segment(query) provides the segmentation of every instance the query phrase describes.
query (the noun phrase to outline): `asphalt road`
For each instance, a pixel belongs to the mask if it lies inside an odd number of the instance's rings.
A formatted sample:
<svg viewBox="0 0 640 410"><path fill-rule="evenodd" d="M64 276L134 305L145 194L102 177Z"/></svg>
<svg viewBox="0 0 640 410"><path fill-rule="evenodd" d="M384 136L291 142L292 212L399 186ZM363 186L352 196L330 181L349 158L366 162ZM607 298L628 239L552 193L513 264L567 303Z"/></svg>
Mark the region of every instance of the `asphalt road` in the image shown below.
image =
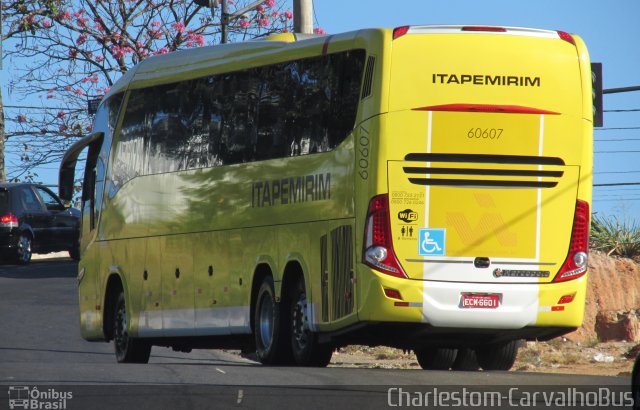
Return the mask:
<svg viewBox="0 0 640 410"><path fill-rule="evenodd" d="M604 408L619 404L629 404L628 377L612 377L502 372L449 372L379 369L266 367L224 351L201 350L186 354L154 346L149 365L116 364L111 344L86 342L79 335L76 278L76 264L67 259L33 261L29 266L0 265L0 398L0 408L39 408L94 409L108 408L129 409L186 409L207 408L304 409L380 408L416 406L434 408L469 407L484 408Z"/></svg>

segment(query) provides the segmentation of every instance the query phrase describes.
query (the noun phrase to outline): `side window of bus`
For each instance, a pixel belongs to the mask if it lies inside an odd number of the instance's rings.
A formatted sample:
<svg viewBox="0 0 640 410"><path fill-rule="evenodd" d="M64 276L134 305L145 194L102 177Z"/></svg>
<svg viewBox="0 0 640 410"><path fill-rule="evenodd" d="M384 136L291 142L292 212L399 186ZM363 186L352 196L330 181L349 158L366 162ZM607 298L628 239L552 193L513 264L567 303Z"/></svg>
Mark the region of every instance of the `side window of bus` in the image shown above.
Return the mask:
<svg viewBox="0 0 640 410"><path fill-rule="evenodd" d="M328 56L330 61L329 65L332 69L331 78L331 86L332 91L329 115L330 119L327 124L329 139L329 145L333 148L343 141L344 139L354 127L358 107L361 81L364 68L365 56L364 50L355 50L346 53L334 54Z"/></svg>
<svg viewBox="0 0 640 410"><path fill-rule="evenodd" d="M354 127L365 54L362 49L324 56L304 59L136 90L130 94L112 164L111 177L113 192L135 176L295 156L330 151L342 142Z"/></svg>
<svg viewBox="0 0 640 410"><path fill-rule="evenodd" d="M346 52L259 68L259 76L262 80L261 93L259 94L257 159L268 159L330 151L339 145L354 127L358 104L358 97L364 61L364 50Z"/></svg>
<svg viewBox="0 0 640 410"><path fill-rule="evenodd" d="M222 138L223 130L224 85L222 80L222 76L211 76L203 79L202 90L204 94L201 99L202 105L202 128L203 135L206 141L206 159L203 165L209 167L223 165L226 157L226 148L223 144Z"/></svg>
<svg viewBox="0 0 640 410"><path fill-rule="evenodd" d="M93 131L98 132L103 132L103 139L99 154L102 164L102 168L98 172L95 189L95 198L96 203L95 210L98 214L102 206L103 190L110 191L109 183L105 188L104 183L106 175L106 167L103 165L108 163L112 142L113 135L116 127L120 109L123 99L125 93L120 93L110 97L107 101L105 101L101 104L96 115L93 126Z"/></svg>
<svg viewBox="0 0 640 410"><path fill-rule="evenodd" d="M145 90L133 90L129 97L124 118L116 145L109 178L112 185L110 192L110 196L116 192L122 185L131 179L143 173L144 148L146 131L146 124L145 99L147 98Z"/></svg>
<svg viewBox="0 0 640 410"><path fill-rule="evenodd" d="M300 143L305 127L313 126L307 119L302 121L305 116L301 115L304 107L296 105L300 102L300 62L295 61L261 68L262 88L262 95L259 102L258 117L258 147L260 156L256 159L270 159L301 155Z"/></svg>
<svg viewBox="0 0 640 410"><path fill-rule="evenodd" d="M260 81L255 70L246 70L224 76L224 92L222 96L222 129L221 142L225 149L224 164L231 164L249 162L254 160L253 155L257 135L256 112L260 89Z"/></svg>

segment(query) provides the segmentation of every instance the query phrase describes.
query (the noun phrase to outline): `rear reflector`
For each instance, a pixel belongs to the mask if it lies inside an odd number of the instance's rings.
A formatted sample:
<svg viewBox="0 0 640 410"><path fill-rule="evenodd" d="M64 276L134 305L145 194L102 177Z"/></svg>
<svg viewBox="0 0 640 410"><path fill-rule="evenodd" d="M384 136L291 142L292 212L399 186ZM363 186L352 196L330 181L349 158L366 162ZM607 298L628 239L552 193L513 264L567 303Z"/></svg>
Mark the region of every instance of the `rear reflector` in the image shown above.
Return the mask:
<svg viewBox="0 0 640 410"><path fill-rule="evenodd" d="M394 28L393 33L393 38L394 40L400 37L406 35L410 28L410 26L402 26L400 27Z"/></svg>
<svg viewBox="0 0 640 410"><path fill-rule="evenodd" d="M561 115L560 113L536 108L513 105L502 105L480 104L448 104L444 105L428 106L412 109L416 111L443 111L466 112L498 113L529 114Z"/></svg>
<svg viewBox="0 0 640 410"><path fill-rule="evenodd" d="M561 31L557 31L558 34L560 38L574 45L576 45L575 40L571 34Z"/></svg>
<svg viewBox="0 0 640 410"><path fill-rule="evenodd" d="M394 299L403 300L403 299L400 292L397 290L396 289L384 288L384 292L387 297Z"/></svg>
<svg viewBox="0 0 640 410"><path fill-rule="evenodd" d="M465 26L460 30L464 31L483 32L504 32L508 31L506 29L502 27L486 26Z"/></svg>
<svg viewBox="0 0 640 410"><path fill-rule="evenodd" d="M575 296L575 292L574 294L566 295L562 296L558 301L557 303L558 305L567 304L573 302Z"/></svg>

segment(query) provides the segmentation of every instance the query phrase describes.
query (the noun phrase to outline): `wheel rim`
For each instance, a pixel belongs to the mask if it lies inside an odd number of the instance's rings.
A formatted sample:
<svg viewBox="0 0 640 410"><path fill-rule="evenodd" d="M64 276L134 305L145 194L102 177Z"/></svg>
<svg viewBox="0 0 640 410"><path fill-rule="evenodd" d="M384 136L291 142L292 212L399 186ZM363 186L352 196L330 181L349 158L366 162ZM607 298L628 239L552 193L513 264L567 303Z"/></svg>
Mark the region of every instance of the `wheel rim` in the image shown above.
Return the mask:
<svg viewBox="0 0 640 410"><path fill-rule="evenodd" d="M269 348L272 342L273 336L273 330L274 308L273 303L269 295L264 294L262 297L260 302L259 321L259 328L260 340L264 348L267 349Z"/></svg>
<svg viewBox="0 0 640 410"><path fill-rule="evenodd" d="M114 341L117 352L124 352L126 349L128 341L127 327L127 323L126 310L124 303L120 304L116 313L115 324L115 330Z"/></svg>
<svg viewBox="0 0 640 410"><path fill-rule="evenodd" d="M307 303L305 294L301 294L299 300L294 304L292 315L292 332L295 342L297 343L298 349L303 350L306 348L309 342L309 334L308 319L306 314L307 308Z"/></svg>
<svg viewBox="0 0 640 410"><path fill-rule="evenodd" d="M29 237L25 236L20 236L18 244L18 254L20 262L29 262L31 258L31 242Z"/></svg>

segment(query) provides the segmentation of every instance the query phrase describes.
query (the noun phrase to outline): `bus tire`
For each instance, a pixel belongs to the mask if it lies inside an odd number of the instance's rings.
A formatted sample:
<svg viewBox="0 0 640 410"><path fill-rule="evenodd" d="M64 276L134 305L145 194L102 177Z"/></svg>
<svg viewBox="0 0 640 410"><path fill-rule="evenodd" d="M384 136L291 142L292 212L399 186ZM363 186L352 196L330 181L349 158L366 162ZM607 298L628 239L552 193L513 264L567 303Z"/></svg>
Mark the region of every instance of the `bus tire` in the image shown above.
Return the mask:
<svg viewBox="0 0 640 410"><path fill-rule="evenodd" d="M456 359L457 353L457 349L449 348L423 348L414 350L417 360L423 370L449 370L453 365Z"/></svg>
<svg viewBox="0 0 640 410"><path fill-rule="evenodd" d="M257 295L255 306L254 323L254 333L256 349L256 355L259 362L265 365L285 365L291 362L287 341L288 337L286 317L282 318L280 305L276 301L273 280L270 275L264 278Z"/></svg>
<svg viewBox="0 0 640 410"><path fill-rule="evenodd" d="M462 349L458 349L457 355L455 361L452 366L452 370L463 371L475 371L479 370L480 366L478 363L475 350L467 348Z"/></svg>
<svg viewBox="0 0 640 410"><path fill-rule="evenodd" d="M516 360L518 349L518 340L513 340L508 342L484 346L476 349L477 360L481 368L486 371L493 370L501 370L505 371L511 369Z"/></svg>
<svg viewBox="0 0 640 410"><path fill-rule="evenodd" d="M115 305L113 326L114 324L113 333L114 345L116 357L118 363L148 363L152 346L146 341L142 339L130 337L127 330L128 317L125 302L124 292L122 290L118 296Z"/></svg>
<svg viewBox="0 0 640 410"><path fill-rule="evenodd" d="M293 357L297 365L301 366L316 367L325 367L330 363L333 352L333 347L329 344L324 344L318 343L318 334L310 330L307 305L307 301L304 281L300 278L292 288L290 300L291 336L291 344Z"/></svg>

